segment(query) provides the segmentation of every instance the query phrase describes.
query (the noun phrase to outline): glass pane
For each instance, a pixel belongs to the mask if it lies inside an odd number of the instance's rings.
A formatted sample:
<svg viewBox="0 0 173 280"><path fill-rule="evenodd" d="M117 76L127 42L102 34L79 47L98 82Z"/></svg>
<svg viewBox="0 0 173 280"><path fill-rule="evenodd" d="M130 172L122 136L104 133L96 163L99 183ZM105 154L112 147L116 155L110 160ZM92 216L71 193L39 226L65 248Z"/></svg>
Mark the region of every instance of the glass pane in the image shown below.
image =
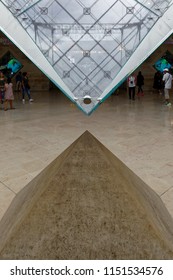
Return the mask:
<svg viewBox="0 0 173 280"><path fill-rule="evenodd" d="M3 2L31 38L72 93L78 100L78 105L87 113L94 109L98 104L97 100L107 89L112 81L115 80L120 70L125 66L132 54L134 54L148 33L167 10L172 1L170 0L163 1L157 0L128 0L126 1L118 0L29 0L3 0ZM84 104L82 98L87 93L93 96L92 104L88 105Z"/></svg>

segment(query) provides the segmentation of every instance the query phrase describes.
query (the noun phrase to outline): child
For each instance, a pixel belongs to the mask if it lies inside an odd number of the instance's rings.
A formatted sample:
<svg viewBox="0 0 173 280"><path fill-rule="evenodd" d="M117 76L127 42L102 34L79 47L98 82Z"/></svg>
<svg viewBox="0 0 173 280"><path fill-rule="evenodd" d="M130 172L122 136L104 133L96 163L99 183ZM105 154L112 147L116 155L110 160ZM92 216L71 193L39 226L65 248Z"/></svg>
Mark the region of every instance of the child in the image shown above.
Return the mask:
<svg viewBox="0 0 173 280"><path fill-rule="evenodd" d="M4 76L2 72L0 72L0 101L2 105L4 100L5 86L5 81Z"/></svg>
<svg viewBox="0 0 173 280"><path fill-rule="evenodd" d="M16 109L13 106L14 95L13 94L13 85L11 81L11 78L8 78L6 83L5 84L5 97L4 110L7 111L8 109L8 101L10 105L10 109Z"/></svg>

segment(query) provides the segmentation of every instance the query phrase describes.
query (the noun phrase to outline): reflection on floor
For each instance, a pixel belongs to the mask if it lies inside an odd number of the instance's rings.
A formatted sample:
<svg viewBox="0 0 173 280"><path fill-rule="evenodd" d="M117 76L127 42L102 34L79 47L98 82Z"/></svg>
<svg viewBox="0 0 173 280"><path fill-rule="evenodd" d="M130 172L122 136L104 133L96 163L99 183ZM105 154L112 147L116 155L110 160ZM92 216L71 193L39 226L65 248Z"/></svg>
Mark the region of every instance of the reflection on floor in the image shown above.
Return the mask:
<svg viewBox="0 0 173 280"><path fill-rule="evenodd" d="M173 217L173 111L172 107L164 107L162 98L156 94L146 94L141 100L129 101L125 93L121 93L117 96L113 95L94 112L91 116L87 116L81 111L65 97L61 94L56 92L49 93L33 93L34 101L32 105L27 101L23 105L20 99L16 96L15 104L16 110L0 111L0 128L1 132L0 143L0 216L1 218L15 195L45 167L86 130L88 130L153 189L162 199L167 208Z"/></svg>

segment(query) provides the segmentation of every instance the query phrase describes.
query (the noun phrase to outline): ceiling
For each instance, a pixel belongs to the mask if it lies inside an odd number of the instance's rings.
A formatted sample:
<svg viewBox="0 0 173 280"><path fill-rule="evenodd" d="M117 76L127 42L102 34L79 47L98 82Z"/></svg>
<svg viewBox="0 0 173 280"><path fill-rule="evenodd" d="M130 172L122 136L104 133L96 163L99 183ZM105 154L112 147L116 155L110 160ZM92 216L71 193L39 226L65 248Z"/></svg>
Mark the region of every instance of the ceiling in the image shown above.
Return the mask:
<svg viewBox="0 0 173 280"><path fill-rule="evenodd" d="M172 22L169 16L173 10L171 0L159 1L161 0L128 0L124 1L106 0L39 0L2 0L0 5L7 15L6 22L0 22L1 29L57 86L84 112L89 115L124 81L129 74L143 62L152 51L157 47L169 36L172 31ZM22 47L22 42L15 30L20 30L20 37L25 38L25 43ZM34 44L31 50L28 48ZM13 24L13 33L11 28Z"/></svg>

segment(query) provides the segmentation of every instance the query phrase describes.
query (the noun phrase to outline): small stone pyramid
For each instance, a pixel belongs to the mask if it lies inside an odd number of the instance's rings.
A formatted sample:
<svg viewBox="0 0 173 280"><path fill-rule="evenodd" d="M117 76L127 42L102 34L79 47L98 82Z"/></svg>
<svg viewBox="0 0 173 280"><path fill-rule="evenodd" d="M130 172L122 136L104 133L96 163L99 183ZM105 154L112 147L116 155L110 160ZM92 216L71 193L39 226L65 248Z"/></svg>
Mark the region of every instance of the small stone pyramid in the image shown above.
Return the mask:
<svg viewBox="0 0 173 280"><path fill-rule="evenodd" d="M15 198L0 223L0 259L58 259L64 260L125 259L173 259L173 221L161 200L148 186L92 135L86 131L22 190Z"/></svg>

